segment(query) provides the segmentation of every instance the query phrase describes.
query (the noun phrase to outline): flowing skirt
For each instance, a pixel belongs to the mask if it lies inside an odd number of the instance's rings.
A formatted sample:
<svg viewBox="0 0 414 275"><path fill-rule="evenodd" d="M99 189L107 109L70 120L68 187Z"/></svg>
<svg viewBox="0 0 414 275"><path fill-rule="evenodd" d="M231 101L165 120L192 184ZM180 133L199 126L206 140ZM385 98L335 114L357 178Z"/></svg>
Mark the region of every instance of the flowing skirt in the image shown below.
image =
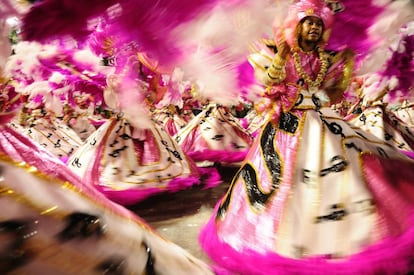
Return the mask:
<svg viewBox="0 0 414 275"><path fill-rule="evenodd" d="M174 136L177 132L187 124L187 121L181 116L180 115L176 109L175 111L175 106L167 106L167 107L156 109L152 112L152 117L154 121L155 121L164 128L164 129L170 136Z"/></svg>
<svg viewBox="0 0 414 275"><path fill-rule="evenodd" d="M161 127L154 123L142 129L134 128L124 118L114 117L99 127L97 131L88 138L83 146L78 149L71 157L68 162L68 167L86 182L101 191L110 199L126 205L136 203L158 193L179 191L193 186L202 184L202 175L193 162L186 155L179 146Z"/></svg>
<svg viewBox="0 0 414 275"><path fill-rule="evenodd" d="M382 104L378 105L374 105L366 108L361 114L345 118L348 122L370 133L404 151L414 151L414 134L408 125L391 112L386 109Z"/></svg>
<svg viewBox="0 0 414 275"><path fill-rule="evenodd" d="M108 274L214 274L211 268L205 263L191 255L183 249L162 237L152 229L141 219L125 208L110 201L92 187L86 185L59 160L28 138L8 127L1 126L0 136L0 207L4 210L0 222L0 233L2 242L0 274Z"/></svg>
<svg viewBox="0 0 414 275"><path fill-rule="evenodd" d="M201 230L200 243L211 259L234 274L405 274L414 269L414 162L393 146L358 128L349 124L336 115L330 108L322 107L316 97L302 96L294 109L281 115L279 121L267 121L251 148L245 160L224 197L219 201L210 220Z"/></svg>
<svg viewBox="0 0 414 275"><path fill-rule="evenodd" d="M66 125L63 121L58 119L38 118L30 126L20 126L15 123L10 123L9 125L30 138L60 159L65 162L83 143L83 141L73 129Z"/></svg>
<svg viewBox="0 0 414 275"><path fill-rule="evenodd" d="M227 111L225 107L214 104L209 104L204 110L192 119L184 128L180 129L174 137L178 143L183 149L195 162L200 163L204 161L220 163L226 165L240 162L244 159L249 148L253 140L252 136L239 124L238 120Z"/></svg>

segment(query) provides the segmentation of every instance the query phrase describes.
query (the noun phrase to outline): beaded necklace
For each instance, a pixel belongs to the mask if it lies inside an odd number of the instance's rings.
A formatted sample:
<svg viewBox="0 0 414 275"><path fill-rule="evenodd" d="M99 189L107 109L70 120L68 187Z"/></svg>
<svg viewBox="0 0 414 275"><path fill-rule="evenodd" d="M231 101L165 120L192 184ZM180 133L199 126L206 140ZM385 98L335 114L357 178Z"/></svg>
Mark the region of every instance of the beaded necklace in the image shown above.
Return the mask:
<svg viewBox="0 0 414 275"><path fill-rule="evenodd" d="M321 64L320 70L315 80L313 81L310 77L304 70L301 64L301 60L299 55L297 51L293 52L294 63L295 67L299 74L301 78L303 78L305 82L309 88L319 88L319 87L324 79L325 76L328 68L328 57L325 53L322 48L318 48L318 56L320 60Z"/></svg>

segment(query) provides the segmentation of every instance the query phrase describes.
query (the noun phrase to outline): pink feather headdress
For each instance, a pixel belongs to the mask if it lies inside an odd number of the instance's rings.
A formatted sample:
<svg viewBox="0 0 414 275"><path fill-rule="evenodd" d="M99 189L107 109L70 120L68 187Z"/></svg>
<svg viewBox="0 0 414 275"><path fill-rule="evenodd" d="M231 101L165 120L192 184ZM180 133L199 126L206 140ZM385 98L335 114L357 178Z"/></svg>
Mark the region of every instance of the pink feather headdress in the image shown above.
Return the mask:
<svg viewBox="0 0 414 275"><path fill-rule="evenodd" d="M296 29L300 21L304 18L308 16L314 16L319 18L323 21L324 25L324 34L321 42L321 46L326 44L329 38L330 30L332 26L333 20L333 13L331 9L325 4L325 1L319 0L300 0L294 2L289 8L287 18L284 20L283 25L279 25L280 20L278 17L273 24L273 29L275 41L277 41L285 39L288 44L292 47L297 47L298 43L297 38L297 34Z"/></svg>

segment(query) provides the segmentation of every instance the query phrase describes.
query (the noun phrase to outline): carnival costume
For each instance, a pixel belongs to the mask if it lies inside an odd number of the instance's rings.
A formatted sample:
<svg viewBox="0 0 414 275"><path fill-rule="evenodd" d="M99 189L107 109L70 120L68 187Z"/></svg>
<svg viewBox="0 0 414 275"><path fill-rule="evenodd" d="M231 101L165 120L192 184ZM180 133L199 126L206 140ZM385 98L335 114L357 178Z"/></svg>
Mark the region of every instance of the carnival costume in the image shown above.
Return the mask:
<svg viewBox="0 0 414 275"><path fill-rule="evenodd" d="M165 77L169 77L165 86L166 91L163 93L163 97L159 101L154 103L154 107L152 109L152 117L158 124L162 125L169 135L173 136L177 133L179 129L183 128L187 123L187 121L183 112L184 102L183 96L184 98L186 94L188 94L191 89L191 85L187 82L182 79L182 71L177 68L169 75Z"/></svg>
<svg viewBox="0 0 414 275"><path fill-rule="evenodd" d="M331 11L320 1L300 1L291 6L284 31L285 38L292 47L293 54L282 64L277 54L272 66L268 71L275 84L268 89L265 94L273 100L265 107L271 109L273 114L261 130L225 196L219 201L209 222L201 231L200 242L207 254L218 264L237 274L397 274L404 274L413 270L414 202L413 191L414 162L391 145L349 124L335 114L326 103L325 96L321 91L343 82L348 60L335 58L339 53L332 55L319 47L318 52L304 53L295 47L296 28L302 18L313 16L323 19L325 36L329 31L332 17Z"/></svg>
<svg viewBox="0 0 414 275"><path fill-rule="evenodd" d="M232 115L228 108L219 104L210 103L203 107L202 111L189 121L187 125L178 131L174 137L177 142L189 156L195 161L199 163L206 161L212 163L219 163L225 165L230 165L242 161L245 157L248 149L253 140L251 135L241 126L238 119Z"/></svg>
<svg viewBox="0 0 414 275"><path fill-rule="evenodd" d="M0 205L4 210L0 220L0 233L2 240L0 267L0 274L86 274L119 273L126 274L214 274L212 269L205 263L191 255L185 250L162 237L140 218L125 208L112 202L92 187L85 184L56 157L31 139L9 127L7 123L17 114L21 106L20 95L16 90L12 81L0 83L1 101L0 110Z"/></svg>
<svg viewBox="0 0 414 275"><path fill-rule="evenodd" d="M132 80L132 86L125 86L118 80L123 78L122 71L108 77L108 87L106 91L106 105L111 107L113 115L102 124L68 160L68 167L78 175L88 184L92 185L112 200L125 205L130 205L144 200L156 194L167 192L175 192L198 185L204 187L211 187L221 183L220 177L216 169L199 169L164 128L152 119L150 109L154 103L159 101L157 91L163 87L159 87L159 79L153 76L160 76L152 69L145 73L141 70L140 80ZM142 65L143 57L132 50L125 68L129 66ZM120 102L121 97L129 101Z"/></svg>
<svg viewBox="0 0 414 275"><path fill-rule="evenodd" d="M68 167L90 184L94 186L109 198L122 204L132 204L143 200L155 194L166 192L174 192L188 188L194 185L201 185L201 174L193 162L182 150L172 137L160 126L154 122L142 128L133 127L122 115L115 116L101 126L86 140L85 144L72 155L68 162Z"/></svg>
<svg viewBox="0 0 414 275"><path fill-rule="evenodd" d="M414 108L413 110L414 103L410 103L405 101L401 104L400 105L395 107L390 110L391 111L408 126L410 130L414 131Z"/></svg>
<svg viewBox="0 0 414 275"><path fill-rule="evenodd" d="M109 200L96 190L82 181L54 156L26 137L5 125L1 125L0 150L1 185L2 189L0 204L5 209L9 209L2 216L0 227L4 242L0 273L30 273L77 274L82 273L99 274L114 270L118 272L170 274L171 272L179 274L214 274L209 266L194 257L181 248L161 237L142 220L131 212Z"/></svg>
<svg viewBox="0 0 414 275"><path fill-rule="evenodd" d="M394 40L389 49L385 54L390 57L382 70L376 73L363 76L356 79L358 90L359 99L352 108L349 115L344 118L352 124L373 134L383 140L392 144L409 155L413 156L414 144L414 134L412 126L409 122L408 112L401 112L401 114L405 114L406 122L397 116L396 110L402 110L402 108L395 106L401 106L401 101L409 102L413 95L411 91L413 86L412 73L412 56L414 52L414 23L410 22L401 27L393 40Z"/></svg>
<svg viewBox="0 0 414 275"><path fill-rule="evenodd" d="M389 89L387 83L382 83L375 74L363 80L363 83L359 89L360 98L351 109L349 114L344 119L353 125L371 134L403 151L413 151L414 147L414 135L408 125L396 116L388 107L389 103L385 102L387 92Z"/></svg>

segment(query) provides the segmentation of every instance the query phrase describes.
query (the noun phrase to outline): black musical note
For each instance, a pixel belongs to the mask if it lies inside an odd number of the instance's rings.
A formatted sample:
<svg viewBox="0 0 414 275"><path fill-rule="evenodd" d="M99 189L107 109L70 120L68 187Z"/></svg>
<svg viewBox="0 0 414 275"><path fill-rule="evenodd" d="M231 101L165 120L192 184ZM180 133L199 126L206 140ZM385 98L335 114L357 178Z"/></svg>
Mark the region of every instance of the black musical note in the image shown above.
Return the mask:
<svg viewBox="0 0 414 275"><path fill-rule="evenodd" d="M131 136L127 135L129 134L124 133L121 135L120 136L123 140L127 140L131 139Z"/></svg>
<svg viewBox="0 0 414 275"><path fill-rule="evenodd" d="M181 154L177 151L175 150L170 150L170 151L174 156L176 158L180 160L182 160Z"/></svg>
<svg viewBox="0 0 414 275"><path fill-rule="evenodd" d="M118 143L120 142L116 139L108 146L113 147Z"/></svg>
<svg viewBox="0 0 414 275"><path fill-rule="evenodd" d="M82 164L80 162L79 158L75 158L72 162L72 164L71 162L72 166L76 166L77 168L81 168Z"/></svg>
<svg viewBox="0 0 414 275"><path fill-rule="evenodd" d="M346 209L344 208L342 204L335 204L330 207L331 212L329 214L321 216L316 217L315 222L316 223L320 223L326 221L339 221L343 219L344 217L348 215L348 213Z"/></svg>
<svg viewBox="0 0 414 275"><path fill-rule="evenodd" d="M210 139L214 140L219 141L223 139L224 137L224 135L220 134L216 134L215 136Z"/></svg>
<svg viewBox="0 0 414 275"><path fill-rule="evenodd" d="M343 130L341 126L341 125L337 124L339 123L333 122L329 123L328 121L324 120L323 120L325 124L332 133L336 135L342 135L340 136L345 137L344 133L343 135Z"/></svg>
<svg viewBox="0 0 414 275"><path fill-rule="evenodd" d="M295 104L295 107L298 106L303 102L304 98L303 94L299 94L298 98Z"/></svg>
<svg viewBox="0 0 414 275"><path fill-rule="evenodd" d="M108 154L110 156L115 158L119 156L121 152L128 148L128 146L124 145L124 146L118 149L115 149L113 152Z"/></svg>
<svg viewBox="0 0 414 275"><path fill-rule="evenodd" d="M94 146L97 142L97 141L94 137L93 139L90 143L90 145Z"/></svg>
<svg viewBox="0 0 414 275"><path fill-rule="evenodd" d="M118 135L119 131L124 127L122 125L119 125L117 130L115 131Z"/></svg>
<svg viewBox="0 0 414 275"><path fill-rule="evenodd" d="M60 148L61 146L60 142L62 141L59 139L54 143L54 148Z"/></svg>
<svg viewBox="0 0 414 275"><path fill-rule="evenodd" d="M363 122L364 125L366 125L366 121L367 119L365 114L362 114L359 118L360 121Z"/></svg>
<svg viewBox="0 0 414 275"><path fill-rule="evenodd" d="M362 152L362 148L361 150L358 146L357 147L355 143L351 142L352 143L345 143L345 146L348 148L353 148L357 150L358 152Z"/></svg>
<svg viewBox="0 0 414 275"><path fill-rule="evenodd" d="M348 165L348 163L342 156L338 155L336 156L335 156L329 161L332 163L334 163L332 166L321 170L320 172L320 176L323 177L330 173L336 172L334 173L336 173L344 171ZM334 162L338 161L340 162L336 163Z"/></svg>

